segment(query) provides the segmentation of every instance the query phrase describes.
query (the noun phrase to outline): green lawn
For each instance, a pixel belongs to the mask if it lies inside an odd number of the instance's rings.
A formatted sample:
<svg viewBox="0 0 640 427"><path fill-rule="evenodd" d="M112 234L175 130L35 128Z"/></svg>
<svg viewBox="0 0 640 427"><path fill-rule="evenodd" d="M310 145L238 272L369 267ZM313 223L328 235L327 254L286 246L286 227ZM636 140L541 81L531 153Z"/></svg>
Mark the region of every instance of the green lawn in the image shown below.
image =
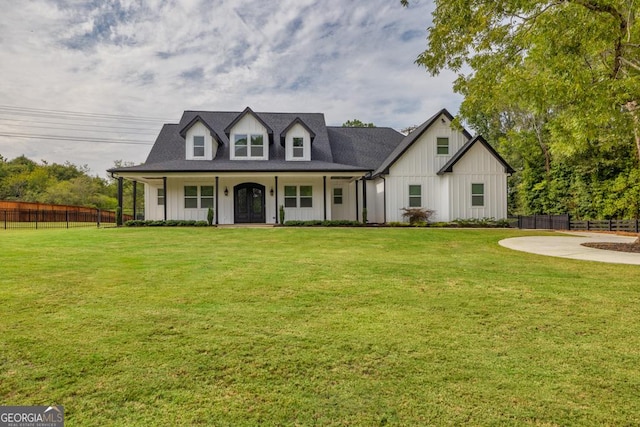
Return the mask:
<svg viewBox="0 0 640 427"><path fill-rule="evenodd" d="M113 229L0 230L0 405L65 405L66 426L113 425L517 425L640 425L640 267L551 258L511 251L496 244L501 238L527 234L511 230L373 229L247 229L175 228Z"/></svg>

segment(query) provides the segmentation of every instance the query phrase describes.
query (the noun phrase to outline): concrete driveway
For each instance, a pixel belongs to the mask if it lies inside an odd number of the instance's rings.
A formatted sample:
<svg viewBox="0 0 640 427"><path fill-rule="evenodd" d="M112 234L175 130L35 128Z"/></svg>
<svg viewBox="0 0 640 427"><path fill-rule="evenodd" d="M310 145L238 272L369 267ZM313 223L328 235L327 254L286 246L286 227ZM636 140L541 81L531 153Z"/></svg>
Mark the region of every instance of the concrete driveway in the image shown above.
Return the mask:
<svg viewBox="0 0 640 427"><path fill-rule="evenodd" d="M640 265L640 254L596 249L580 245L587 242L617 242L632 243L636 238L611 234L584 232L559 232L557 236L529 236L504 239L498 243L502 246L510 249L542 255L601 262Z"/></svg>

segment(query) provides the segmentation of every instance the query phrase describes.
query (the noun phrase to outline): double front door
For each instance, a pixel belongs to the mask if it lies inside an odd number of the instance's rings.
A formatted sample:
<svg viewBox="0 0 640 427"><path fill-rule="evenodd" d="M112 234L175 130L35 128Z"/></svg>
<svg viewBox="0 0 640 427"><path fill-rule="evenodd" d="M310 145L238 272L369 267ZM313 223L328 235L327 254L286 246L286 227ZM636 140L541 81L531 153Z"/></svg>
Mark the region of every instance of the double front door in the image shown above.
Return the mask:
<svg viewBox="0 0 640 427"><path fill-rule="evenodd" d="M266 223L265 204L265 187L255 183L244 183L234 187L234 223Z"/></svg>

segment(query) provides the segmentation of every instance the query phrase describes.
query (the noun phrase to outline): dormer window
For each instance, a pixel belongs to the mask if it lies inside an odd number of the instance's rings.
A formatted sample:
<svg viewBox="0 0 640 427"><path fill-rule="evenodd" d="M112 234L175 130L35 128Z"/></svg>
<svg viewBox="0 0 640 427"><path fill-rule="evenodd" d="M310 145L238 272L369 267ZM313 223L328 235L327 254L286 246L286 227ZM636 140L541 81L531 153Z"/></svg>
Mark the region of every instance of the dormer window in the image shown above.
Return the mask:
<svg viewBox="0 0 640 427"><path fill-rule="evenodd" d="M203 136L194 136L193 139L193 157L195 158L204 157L205 155L205 137Z"/></svg>
<svg viewBox="0 0 640 427"><path fill-rule="evenodd" d="M304 156L304 138L300 137L294 137L293 140L292 153L292 157L295 158L303 158Z"/></svg>
<svg viewBox="0 0 640 427"><path fill-rule="evenodd" d="M233 151L235 159L256 159L261 160L265 159L264 134L234 134L234 144Z"/></svg>

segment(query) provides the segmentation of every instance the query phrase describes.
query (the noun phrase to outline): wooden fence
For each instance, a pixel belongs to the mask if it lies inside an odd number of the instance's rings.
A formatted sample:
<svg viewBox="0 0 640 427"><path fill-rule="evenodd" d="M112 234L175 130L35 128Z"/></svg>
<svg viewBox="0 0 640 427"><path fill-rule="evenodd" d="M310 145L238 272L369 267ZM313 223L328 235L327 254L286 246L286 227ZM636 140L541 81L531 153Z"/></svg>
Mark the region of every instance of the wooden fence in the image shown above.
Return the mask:
<svg viewBox="0 0 640 427"><path fill-rule="evenodd" d="M518 228L525 229L544 229L561 230L584 231L606 231L631 232L636 233L640 232L640 220L577 220L573 219L567 214L563 215L544 215L518 216Z"/></svg>
<svg viewBox="0 0 640 427"><path fill-rule="evenodd" d="M0 201L0 228L4 229L21 228L64 228L87 227L114 226L116 222L116 212L80 206L54 205L32 202ZM123 215L123 222L134 218L130 215Z"/></svg>

